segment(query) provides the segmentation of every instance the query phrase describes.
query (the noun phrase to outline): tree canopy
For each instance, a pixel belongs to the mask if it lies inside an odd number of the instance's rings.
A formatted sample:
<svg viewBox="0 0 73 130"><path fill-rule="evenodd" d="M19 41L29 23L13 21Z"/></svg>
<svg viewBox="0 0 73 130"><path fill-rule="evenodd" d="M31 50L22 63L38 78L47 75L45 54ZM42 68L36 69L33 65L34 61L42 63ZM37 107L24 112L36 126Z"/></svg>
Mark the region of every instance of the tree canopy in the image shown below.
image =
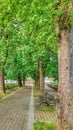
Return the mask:
<svg viewBox="0 0 73 130"><path fill-rule="evenodd" d="M29 75L33 77L37 73L38 65L38 60L41 56L43 63L43 71L45 76L49 76L56 77L58 80L58 74L57 67L58 69L57 48L57 42L58 34L56 31L56 26L59 25L61 29L62 28L69 28L69 27L73 21L73 11L71 11L72 6L71 8L72 1L70 0L65 0L61 1L57 0L53 1L53 0L48 1L48 0L43 1L37 0L21 0L17 1L13 0L14 1L8 0L7 1L1 0L0 3L0 37L1 35L0 44L0 63L5 63L5 69L6 75L12 75L9 73L12 73L13 77L16 77L18 73L28 76ZM70 12L70 16L69 14Z"/></svg>

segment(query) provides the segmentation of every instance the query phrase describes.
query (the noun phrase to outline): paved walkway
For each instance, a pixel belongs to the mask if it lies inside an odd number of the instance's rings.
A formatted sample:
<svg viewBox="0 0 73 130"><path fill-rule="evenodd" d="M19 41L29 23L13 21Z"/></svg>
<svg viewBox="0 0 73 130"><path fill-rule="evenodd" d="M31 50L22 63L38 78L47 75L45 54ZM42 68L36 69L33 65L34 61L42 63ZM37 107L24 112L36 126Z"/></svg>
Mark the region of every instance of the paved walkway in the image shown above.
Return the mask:
<svg viewBox="0 0 73 130"><path fill-rule="evenodd" d="M0 130L27 130L28 121L29 115L29 107L31 94L31 90L30 88L28 89L22 89L15 93L15 94L8 97L2 100L0 100Z"/></svg>
<svg viewBox="0 0 73 130"><path fill-rule="evenodd" d="M30 86L30 89L29 87L27 88L23 88L19 90L13 94L2 100L0 100L0 130L33 130L33 122L37 120L49 121L57 119L56 118L56 114L54 113L46 113L42 111L40 111L40 109L38 107L38 99L37 101L34 97L34 103L33 100L33 91Z"/></svg>

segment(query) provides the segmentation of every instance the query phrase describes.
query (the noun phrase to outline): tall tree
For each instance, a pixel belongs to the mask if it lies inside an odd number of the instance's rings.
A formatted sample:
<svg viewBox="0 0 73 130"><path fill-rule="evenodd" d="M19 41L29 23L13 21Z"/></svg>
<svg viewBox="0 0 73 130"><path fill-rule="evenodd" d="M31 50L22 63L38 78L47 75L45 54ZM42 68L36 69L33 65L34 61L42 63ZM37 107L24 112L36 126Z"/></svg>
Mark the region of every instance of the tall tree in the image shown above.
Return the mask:
<svg viewBox="0 0 73 130"><path fill-rule="evenodd" d="M39 79L40 91L41 95L42 94L44 87L44 80L43 69L42 64L42 60L41 56L38 60L39 73Z"/></svg>
<svg viewBox="0 0 73 130"><path fill-rule="evenodd" d="M62 13L59 18L58 20L58 24L59 38L58 43L59 41L58 46L58 58L59 74L59 85L58 89L57 102L57 126L56 130L72 130L73 128L73 100L72 95L73 97L72 91L72 87L70 83L70 74L69 57L69 44L70 46L69 39L69 33L70 19L70 15L73 8L72 1L69 1L61 0L58 5L58 10L61 10L62 12Z"/></svg>
<svg viewBox="0 0 73 130"><path fill-rule="evenodd" d="M9 33L8 29L9 29L11 24L15 18L13 17L15 17L14 12L16 11L13 11L13 3L12 3L8 0L4 2L5 1L1 0L0 3L0 39L1 37L0 42L0 46L2 46L0 54L0 61L1 65L0 63L2 69L0 71L1 72L0 75L0 79L1 83L0 81L1 85L0 83L1 92L4 93L5 92L4 85L4 66L6 62L6 59L8 55L9 42L8 44Z"/></svg>

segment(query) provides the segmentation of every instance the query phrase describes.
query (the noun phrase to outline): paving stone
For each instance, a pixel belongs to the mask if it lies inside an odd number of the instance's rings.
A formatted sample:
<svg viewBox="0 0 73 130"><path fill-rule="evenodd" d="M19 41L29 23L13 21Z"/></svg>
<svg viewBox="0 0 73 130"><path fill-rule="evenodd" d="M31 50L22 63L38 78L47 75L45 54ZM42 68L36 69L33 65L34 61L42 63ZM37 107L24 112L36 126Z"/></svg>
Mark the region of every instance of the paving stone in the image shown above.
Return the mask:
<svg viewBox="0 0 73 130"><path fill-rule="evenodd" d="M3 100L0 100L0 130L26 130L27 128L28 117L29 109L30 100L31 92L31 88L24 88L26 89L22 89L15 93L15 94L8 97Z"/></svg>

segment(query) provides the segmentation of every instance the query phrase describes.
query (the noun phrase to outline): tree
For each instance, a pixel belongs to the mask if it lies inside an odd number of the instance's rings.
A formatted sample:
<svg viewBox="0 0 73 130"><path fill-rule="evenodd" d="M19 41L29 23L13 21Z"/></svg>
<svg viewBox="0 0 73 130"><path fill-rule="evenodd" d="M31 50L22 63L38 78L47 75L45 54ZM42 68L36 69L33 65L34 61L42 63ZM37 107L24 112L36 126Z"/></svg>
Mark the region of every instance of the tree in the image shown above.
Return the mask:
<svg viewBox="0 0 73 130"><path fill-rule="evenodd" d="M72 79L72 73L71 75L70 70L71 62L69 67L69 30L73 22L73 10L72 12L73 5L72 0L58 0L52 1L54 0L47 1L49 0L43 1L42 2L39 0L35 1L31 0L31 1L22 0L17 3L17 0L15 1L7 1L4 5L4 1L3 4L3 9L1 13L1 28L5 27L4 28L2 35L1 42L10 44L11 42L11 46L15 44L16 46L16 51L13 60L17 62L15 69L16 74L15 72L16 77L19 73L21 77L21 79L23 79L22 77L26 77L30 75L35 79L40 76L40 86L43 86L41 81L42 81L43 77L47 75L46 70L48 69L49 71L49 63L54 66L54 62L51 62L53 58L53 54L57 54L57 42L58 44L58 56L59 76L59 83L57 99L57 120L58 118L57 125L57 130L68 130L73 129L73 107L72 88L72 82L71 77ZM9 38L10 31L8 31L12 26L12 24L15 28L11 34L11 41ZM39 65L40 69L39 70L40 74L38 74L38 59L40 64ZM49 57L47 56L50 55L47 62L45 57ZM43 66L47 66L47 68L43 69ZM10 18L12 22L8 22ZM6 46L4 50L4 47L2 51L6 50ZM8 36L6 41L5 36ZM26 54L22 54L22 51L25 53ZM3 10L5 6L6 10ZM3 61L1 61L1 62L3 66ZM35 57L37 58L35 60L34 56ZM2 28L1 30L0 32L2 32ZM22 50L23 46L24 50ZM21 10L18 9L22 8L21 9ZM56 31L57 29L58 33ZM3 40L4 38L5 42ZM57 62L57 60L54 61ZM57 40L58 37L58 42ZM50 50L48 49L51 48Z"/></svg>
<svg viewBox="0 0 73 130"><path fill-rule="evenodd" d="M9 46L10 46L8 41L10 33L9 35L9 29L13 22L15 18L15 10L13 10L14 5L13 4L13 3L8 0L5 2L2 0L0 2L0 39L1 37L0 42L1 49L0 56L0 92L4 93L5 92L4 81L4 66L6 62L6 60L8 56L8 52ZM15 2L14 3L15 5Z"/></svg>
<svg viewBox="0 0 73 130"><path fill-rule="evenodd" d="M57 37L53 35L57 34L55 32L55 28L59 31L58 34L58 50L59 74L59 84L57 100L57 115L58 119L57 124L57 130L68 130L73 129L73 115L72 117L73 112L72 107L73 109L73 103L72 92L71 94L72 86L71 88L69 77L70 79L69 62L69 30L71 25L70 17L73 12L72 10L73 6L72 0L63 0L59 1L55 0L54 2L51 0L52 1L47 1L43 3L43 2L38 1L32 2L31 7L29 7L33 9L30 11L34 13L34 15L32 21L36 26L32 29L37 31L34 33L36 37L36 43L38 43L40 47L40 42L42 45L42 43L46 44L46 41L45 43L43 42L48 40L48 45L53 44L53 40L52 41L51 38L52 36L52 39L54 39ZM47 33L48 35L49 38L47 38ZM72 17L71 19L73 19L73 15ZM70 113L71 112L71 115L70 117ZM46 4L47 6L47 7L45 6ZM54 43L56 43L55 40ZM70 112L69 112L69 110L70 108ZM48 19L48 23L47 21ZM50 15L47 15L48 14ZM47 28L49 29L46 29Z"/></svg>
<svg viewBox="0 0 73 130"><path fill-rule="evenodd" d="M57 22L58 22L59 37L57 38L59 38L58 45L58 58L59 74L59 83L57 99L57 126L56 130L72 130L73 128L73 100L72 95L73 97L72 91L72 87L70 81L70 68L69 63L70 65L69 60L69 44L72 44L70 43L69 42L69 29L71 24L70 21L70 16L73 6L71 1L67 1L61 0L58 5L58 10L61 10L62 12L62 13L59 17Z"/></svg>

